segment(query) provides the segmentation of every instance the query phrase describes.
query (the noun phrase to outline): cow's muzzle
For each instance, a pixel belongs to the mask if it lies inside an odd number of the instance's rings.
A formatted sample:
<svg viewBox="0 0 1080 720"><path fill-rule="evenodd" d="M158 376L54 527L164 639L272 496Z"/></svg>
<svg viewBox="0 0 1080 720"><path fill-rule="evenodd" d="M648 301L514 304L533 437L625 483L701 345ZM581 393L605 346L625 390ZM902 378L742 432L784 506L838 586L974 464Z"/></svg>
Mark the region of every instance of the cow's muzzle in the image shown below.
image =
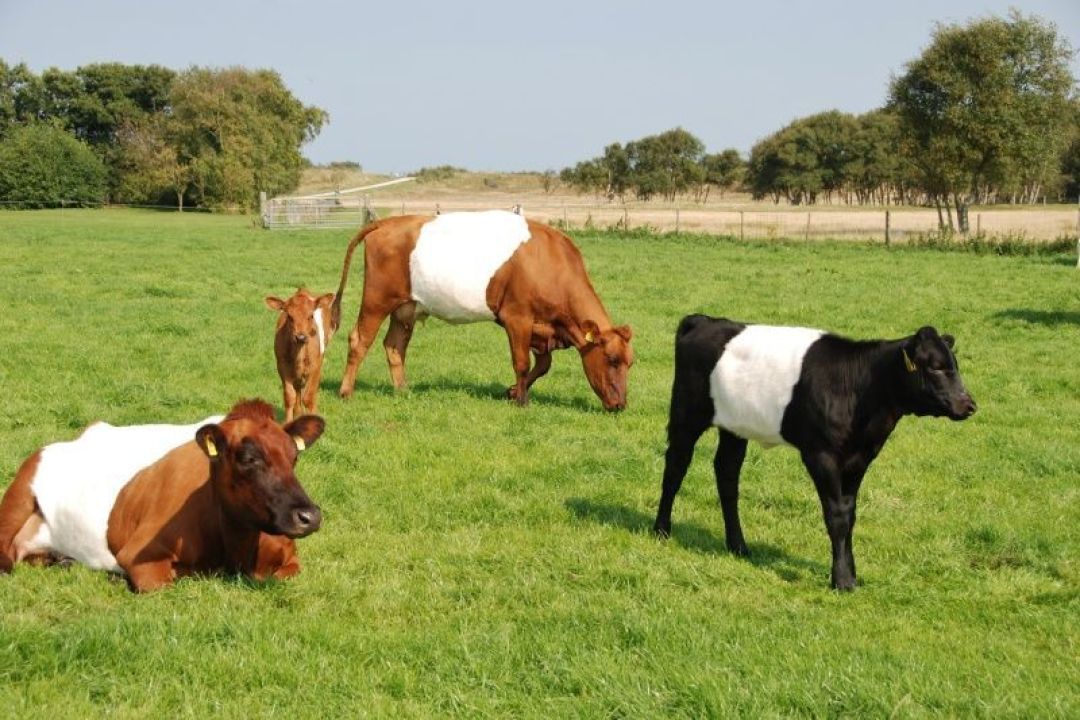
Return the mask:
<svg viewBox="0 0 1080 720"><path fill-rule="evenodd" d="M320 507L313 505L296 508L292 511L290 519L292 527L285 534L291 538L299 538L312 534L320 528L321 524L321 512Z"/></svg>
<svg viewBox="0 0 1080 720"><path fill-rule="evenodd" d="M949 417L953 420L960 421L970 417L977 411L977 406L973 398L966 393L953 403L953 407Z"/></svg>

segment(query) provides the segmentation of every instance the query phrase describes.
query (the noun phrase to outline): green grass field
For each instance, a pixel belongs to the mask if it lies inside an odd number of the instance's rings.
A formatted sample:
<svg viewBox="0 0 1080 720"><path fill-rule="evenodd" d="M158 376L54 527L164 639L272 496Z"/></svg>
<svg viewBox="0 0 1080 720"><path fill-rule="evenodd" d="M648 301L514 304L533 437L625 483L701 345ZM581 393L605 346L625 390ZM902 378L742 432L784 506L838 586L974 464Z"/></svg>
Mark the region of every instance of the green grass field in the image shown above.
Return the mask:
<svg viewBox="0 0 1080 720"><path fill-rule="evenodd" d="M135 597L118 579L82 568L19 568L0 580L0 707L6 717L595 717L864 716L1077 717L1080 713L1080 278L1073 256L999 257L838 244L742 244L713 238L577 235L593 279L613 318L636 331L629 409L618 415L603 414L572 351L562 352L524 410L499 399L512 376L505 336L495 324L455 327L433 320L418 329L409 353L410 391L393 393L380 346L374 345L350 402L336 398L347 345L345 331L331 342L321 399L328 432L300 461L299 476L326 516L321 532L299 542L304 571L293 581L259 586L231 578L188 579L161 593ZM108 210L0 213L0 390L0 484L6 486L22 459L44 443L71 438L87 423L191 422L251 395L281 403L272 350L273 316L261 299L305 284L317 292L334 290L349 232L265 232L246 218ZM659 494L675 325L694 310L774 324L811 324L855 337L897 337L928 323L956 335L962 372L981 410L968 422L906 418L865 478L855 539L861 586L849 595L828 590L829 549L813 487L792 450L751 447L743 473L742 520L753 557L741 560L726 553L711 467L716 436L706 435L675 506L673 538L661 543L649 531ZM344 303L350 323L358 310L361 274L356 267Z"/></svg>

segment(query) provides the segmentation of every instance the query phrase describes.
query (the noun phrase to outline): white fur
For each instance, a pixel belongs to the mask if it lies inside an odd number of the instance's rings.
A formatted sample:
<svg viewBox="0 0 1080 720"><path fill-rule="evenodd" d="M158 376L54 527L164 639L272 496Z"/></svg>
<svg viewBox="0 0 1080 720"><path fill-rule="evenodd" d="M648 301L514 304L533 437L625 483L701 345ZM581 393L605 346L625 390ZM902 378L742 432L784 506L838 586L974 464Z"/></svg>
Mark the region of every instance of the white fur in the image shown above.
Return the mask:
<svg viewBox="0 0 1080 720"><path fill-rule="evenodd" d="M808 328L750 325L729 341L710 375L710 392L715 410L713 424L746 439L755 440L767 447L779 444L787 444L780 434L782 419L801 373L803 359L810 345L822 336L822 331Z"/></svg>
<svg viewBox="0 0 1080 720"><path fill-rule="evenodd" d="M205 424L220 422L224 416L214 416L192 425L150 425L117 427L101 422L91 425L76 440L51 444L43 448L31 488L45 521L31 542L38 548L50 550L94 568L120 572L115 558L109 550L106 538L109 516L120 491L137 472L155 462L171 450L194 439L196 431Z"/></svg>
<svg viewBox="0 0 1080 720"><path fill-rule="evenodd" d="M320 351L320 355L324 354L326 345L325 319L324 314L326 310L325 308L317 307L314 313L314 320L317 328Z"/></svg>
<svg viewBox="0 0 1080 720"><path fill-rule="evenodd" d="M424 224L410 259L412 298L418 303L418 313L460 323L494 319L494 314L487 304L486 295L488 284L496 272L531 235L525 219L520 215L505 211L450 213L441 215Z"/></svg>

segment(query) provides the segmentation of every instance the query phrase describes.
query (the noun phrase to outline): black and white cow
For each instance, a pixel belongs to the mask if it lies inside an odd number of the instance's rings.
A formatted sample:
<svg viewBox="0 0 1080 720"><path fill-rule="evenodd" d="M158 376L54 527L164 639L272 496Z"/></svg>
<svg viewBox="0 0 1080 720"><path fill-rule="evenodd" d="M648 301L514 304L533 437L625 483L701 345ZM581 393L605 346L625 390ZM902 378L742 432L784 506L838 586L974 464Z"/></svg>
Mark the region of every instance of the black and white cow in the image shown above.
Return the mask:
<svg viewBox="0 0 1080 720"><path fill-rule="evenodd" d="M908 414L964 420L975 412L976 404L965 388L952 350L954 339L925 326L912 336L890 341L855 341L807 328L754 325L695 314L682 319L676 334L675 366L662 493L653 531L666 538L670 533L672 504L689 466L696 441L709 426L718 426L720 438L714 466L729 551L741 556L748 554L738 515L738 481L748 439L769 447L780 443L796 447L816 486L832 546L832 586L844 590L854 588L856 577L852 540L858 489L865 473L901 417Z"/></svg>

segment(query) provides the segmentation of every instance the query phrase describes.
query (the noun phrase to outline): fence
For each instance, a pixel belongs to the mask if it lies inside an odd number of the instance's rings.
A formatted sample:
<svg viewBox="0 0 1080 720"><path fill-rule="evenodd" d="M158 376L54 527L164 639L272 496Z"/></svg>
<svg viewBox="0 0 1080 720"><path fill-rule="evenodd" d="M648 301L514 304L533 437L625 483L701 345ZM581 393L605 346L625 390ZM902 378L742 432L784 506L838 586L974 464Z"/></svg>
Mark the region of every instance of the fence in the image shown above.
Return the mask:
<svg viewBox="0 0 1080 720"><path fill-rule="evenodd" d="M709 208L698 205L677 206L654 203L625 204L605 203L545 203L539 199L533 203L523 202L523 213L530 218L566 228L590 228L647 229L659 232L680 232L725 235L743 239L844 239L903 243L908 238L938 231L938 215L935 209L868 209L827 208L810 210L787 209L775 211ZM1001 236L1011 235L1037 241L1080 236L1080 210L1064 208L1041 209L972 210L970 217L971 233ZM460 202L409 199L401 200L380 199L370 205L378 216L405 214L431 215L441 211L489 209L498 203ZM506 202L503 206L509 210L514 203Z"/></svg>

